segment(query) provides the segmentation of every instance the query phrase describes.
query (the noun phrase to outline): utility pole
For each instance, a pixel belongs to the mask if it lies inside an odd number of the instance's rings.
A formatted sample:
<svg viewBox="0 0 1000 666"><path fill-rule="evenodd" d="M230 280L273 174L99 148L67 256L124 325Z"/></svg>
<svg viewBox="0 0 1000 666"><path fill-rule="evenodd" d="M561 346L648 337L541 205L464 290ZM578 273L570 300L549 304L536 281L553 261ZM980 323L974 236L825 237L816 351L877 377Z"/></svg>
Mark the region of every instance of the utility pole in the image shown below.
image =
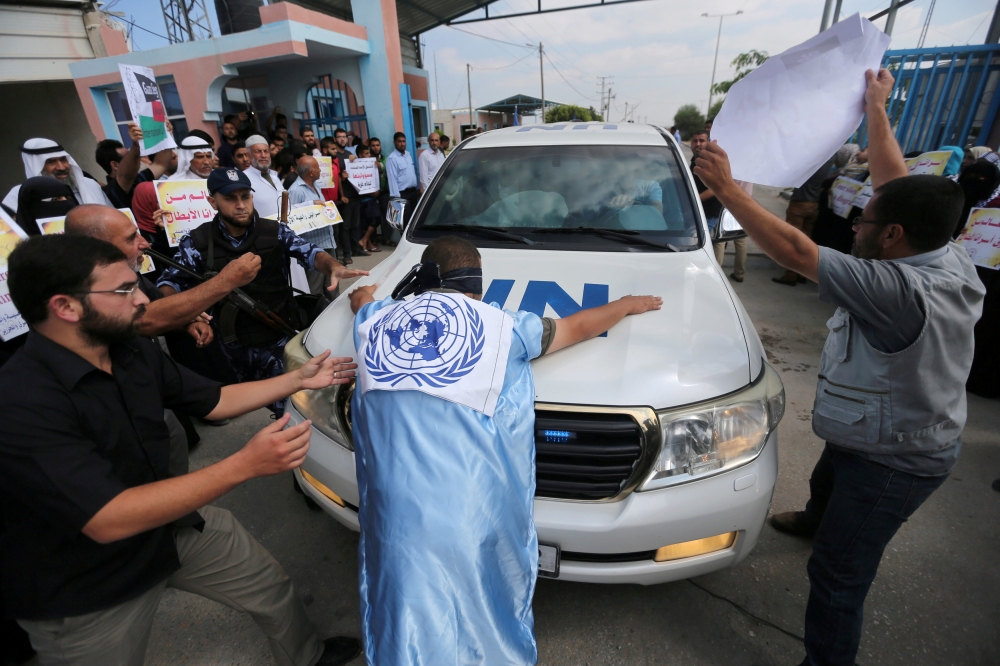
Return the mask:
<svg viewBox="0 0 1000 666"><path fill-rule="evenodd" d="M436 50L434 53L434 63L435 85L435 93L437 108L441 108L440 99L440 90L439 83L438 70L436 62Z"/></svg>
<svg viewBox="0 0 1000 666"><path fill-rule="evenodd" d="M621 122L626 122L628 118L628 102L626 102L625 105L625 112Z"/></svg>
<svg viewBox="0 0 1000 666"><path fill-rule="evenodd" d="M928 11L917 46L918 49L923 48L936 1L937 0L931 0Z"/></svg>
<svg viewBox="0 0 1000 666"><path fill-rule="evenodd" d="M467 85L468 93L469 115L469 119L470 135L472 134L473 120L472 110L471 89L471 64L467 64Z"/></svg>
<svg viewBox="0 0 1000 666"><path fill-rule="evenodd" d="M714 14L702 13L702 17L719 17L719 24L715 54L715 58L713 64L712 83L711 81L706 117L710 111L712 106L712 93L714 86L714 81L716 73L717 61L721 36L723 17L740 15L744 12L740 10L734 13L722 14ZM832 0L827 0L828 5ZM892 0L895 2L898 0Z"/></svg>
<svg viewBox="0 0 1000 666"><path fill-rule="evenodd" d="M899 4L899 0L892 0L889 8L884 31L886 35L890 35L891 36L894 25Z"/></svg>
<svg viewBox="0 0 1000 666"><path fill-rule="evenodd" d="M543 56L543 45L539 41L540 78L541 78L541 105L542 115L541 122L545 124L545 105L544 77Z"/></svg>
<svg viewBox="0 0 1000 666"><path fill-rule="evenodd" d="M602 118L606 118L603 108L604 104L605 86L605 79L608 77L597 77L601 80L600 104L600 108L599 112L602 116Z"/></svg>

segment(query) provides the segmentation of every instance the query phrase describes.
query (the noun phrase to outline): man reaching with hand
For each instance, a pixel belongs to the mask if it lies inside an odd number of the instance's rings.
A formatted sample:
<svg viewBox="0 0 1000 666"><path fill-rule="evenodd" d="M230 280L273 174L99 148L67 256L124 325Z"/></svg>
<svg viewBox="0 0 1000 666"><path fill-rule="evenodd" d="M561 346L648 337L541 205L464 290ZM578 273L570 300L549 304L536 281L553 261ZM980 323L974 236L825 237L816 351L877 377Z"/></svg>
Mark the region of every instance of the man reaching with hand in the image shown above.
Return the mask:
<svg viewBox="0 0 1000 666"><path fill-rule="evenodd" d="M966 251L950 241L963 209L964 195L958 184L942 176L910 175L886 113L886 102L895 82L886 68L876 74L869 69L865 99L869 143L868 156L874 195L854 223L855 239L851 256L815 244L803 232L766 211L732 180L727 154L714 142L701 151L693 169L765 253L785 268L819 283L819 299L839 307L827 324L830 332L824 348L813 414L813 431L828 443L810 478L811 498L803 511L774 514L771 524L779 531L814 540L808 567L810 591L805 620L805 666L854 665L862 632L864 603L885 548L898 529L945 480L957 462L967 415L965 386L972 363L974 326L981 314L985 290Z"/></svg>
<svg viewBox="0 0 1000 666"><path fill-rule="evenodd" d="M287 415L258 433L238 453L195 472L168 478L169 433L163 418L164 408L176 408L210 419L232 418L301 391L349 382L356 364L323 353L296 371L269 379L222 387L173 362L152 339L137 337L148 301L125 254L110 243L87 236L34 236L18 245L9 258L8 284L13 302L30 328L26 343L0 371L1 385L17 389L0 392L0 500L4 528L0 545L4 609L28 632L42 664L69 663L86 666L140 666L143 662L156 608L166 586L186 590L249 613L267 636L273 657L280 666L344 665L360 653L359 641L342 637L320 641L286 573L230 514L207 504L246 481L299 467L309 448L309 421L286 429Z"/></svg>
<svg viewBox="0 0 1000 666"><path fill-rule="evenodd" d="M350 294L361 373L352 401L353 433L360 500L359 573L363 637L370 666L436 666L442 664L535 665L537 658L531 605L538 565L538 545L533 519L535 481L534 400L531 360L601 335L627 316L660 309L663 300L650 296L631 296L554 321L528 312L509 313L482 302L482 260L476 247L467 240L448 235L430 242L416 266L387 299L375 302L375 286L361 287Z"/></svg>

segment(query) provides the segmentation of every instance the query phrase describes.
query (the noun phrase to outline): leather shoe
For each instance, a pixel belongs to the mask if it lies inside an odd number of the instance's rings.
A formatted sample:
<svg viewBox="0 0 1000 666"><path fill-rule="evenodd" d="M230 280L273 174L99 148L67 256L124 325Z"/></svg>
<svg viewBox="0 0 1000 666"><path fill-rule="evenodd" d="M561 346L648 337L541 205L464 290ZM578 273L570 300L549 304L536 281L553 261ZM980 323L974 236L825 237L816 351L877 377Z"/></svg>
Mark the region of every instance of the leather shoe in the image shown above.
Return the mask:
<svg viewBox="0 0 1000 666"><path fill-rule="evenodd" d="M778 531L794 536L809 539L813 538L817 528L807 519L804 511L795 511L776 514L771 517L771 521L772 527Z"/></svg>
<svg viewBox="0 0 1000 666"><path fill-rule="evenodd" d="M741 283L744 281L744 278L737 277L734 272L729 275L729 276L732 280L736 282Z"/></svg>
<svg viewBox="0 0 1000 666"><path fill-rule="evenodd" d="M783 278L773 277L772 281L776 283L788 286L796 286L798 280L794 278L790 280Z"/></svg>
<svg viewBox="0 0 1000 666"><path fill-rule="evenodd" d="M322 656L315 666L340 666L353 660L362 653L362 643L356 639L348 637L339 636L324 640L324 650Z"/></svg>

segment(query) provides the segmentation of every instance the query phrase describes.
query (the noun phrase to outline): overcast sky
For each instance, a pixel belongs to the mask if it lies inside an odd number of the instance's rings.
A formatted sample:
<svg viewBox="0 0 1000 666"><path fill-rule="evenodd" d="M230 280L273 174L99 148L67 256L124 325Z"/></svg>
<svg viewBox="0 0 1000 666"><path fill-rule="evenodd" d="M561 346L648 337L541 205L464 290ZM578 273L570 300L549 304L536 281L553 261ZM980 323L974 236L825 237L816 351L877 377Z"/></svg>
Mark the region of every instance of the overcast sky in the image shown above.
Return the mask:
<svg viewBox="0 0 1000 666"><path fill-rule="evenodd" d="M599 106L600 76L605 76L616 98L612 101L611 120L622 120L627 106L636 108L634 119L669 125L678 107L691 102L703 110L707 105L719 19L701 17L702 13L716 14L743 11L742 15L724 18L716 81L731 77L730 61L738 54L754 48L774 55L817 34L824 0L646 0L612 7L600 7L450 27L442 26L423 35L425 68L431 73L431 101L439 108L467 107L466 64L472 64L472 105L483 105L518 93L540 95L538 52L519 45L542 42L549 59L545 63L545 97L562 103ZM925 43L926 47L983 43L996 0L937 0ZM931 0L916 0L899 11L890 48L914 48L917 44ZM111 9L125 12L128 18L147 30L163 35L166 29L157 3L147 0L113 0ZM890 0L843 0L842 18L857 12L867 16L887 7ZM537 0L502 0L490 6L491 15L526 10L537 7ZM146 50L167 44L164 38L133 28L134 46ZM593 0L542 0L545 8L578 4ZM206 0L214 23L214 1ZM885 18L875 23L883 29Z"/></svg>

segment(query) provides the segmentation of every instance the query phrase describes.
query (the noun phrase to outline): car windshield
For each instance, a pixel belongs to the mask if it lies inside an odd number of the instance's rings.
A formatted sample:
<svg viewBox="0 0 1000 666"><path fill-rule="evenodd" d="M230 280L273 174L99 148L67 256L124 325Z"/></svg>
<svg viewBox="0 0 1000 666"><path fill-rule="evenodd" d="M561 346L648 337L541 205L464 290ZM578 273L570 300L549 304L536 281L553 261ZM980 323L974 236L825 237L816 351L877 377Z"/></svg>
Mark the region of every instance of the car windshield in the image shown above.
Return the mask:
<svg viewBox="0 0 1000 666"><path fill-rule="evenodd" d="M546 249L566 249L616 251L649 251L688 250L700 246L701 240L690 188L677 154L667 146L579 146L521 146L459 150L448 162L411 230L413 240L431 240L445 234L465 235L480 245Z"/></svg>

